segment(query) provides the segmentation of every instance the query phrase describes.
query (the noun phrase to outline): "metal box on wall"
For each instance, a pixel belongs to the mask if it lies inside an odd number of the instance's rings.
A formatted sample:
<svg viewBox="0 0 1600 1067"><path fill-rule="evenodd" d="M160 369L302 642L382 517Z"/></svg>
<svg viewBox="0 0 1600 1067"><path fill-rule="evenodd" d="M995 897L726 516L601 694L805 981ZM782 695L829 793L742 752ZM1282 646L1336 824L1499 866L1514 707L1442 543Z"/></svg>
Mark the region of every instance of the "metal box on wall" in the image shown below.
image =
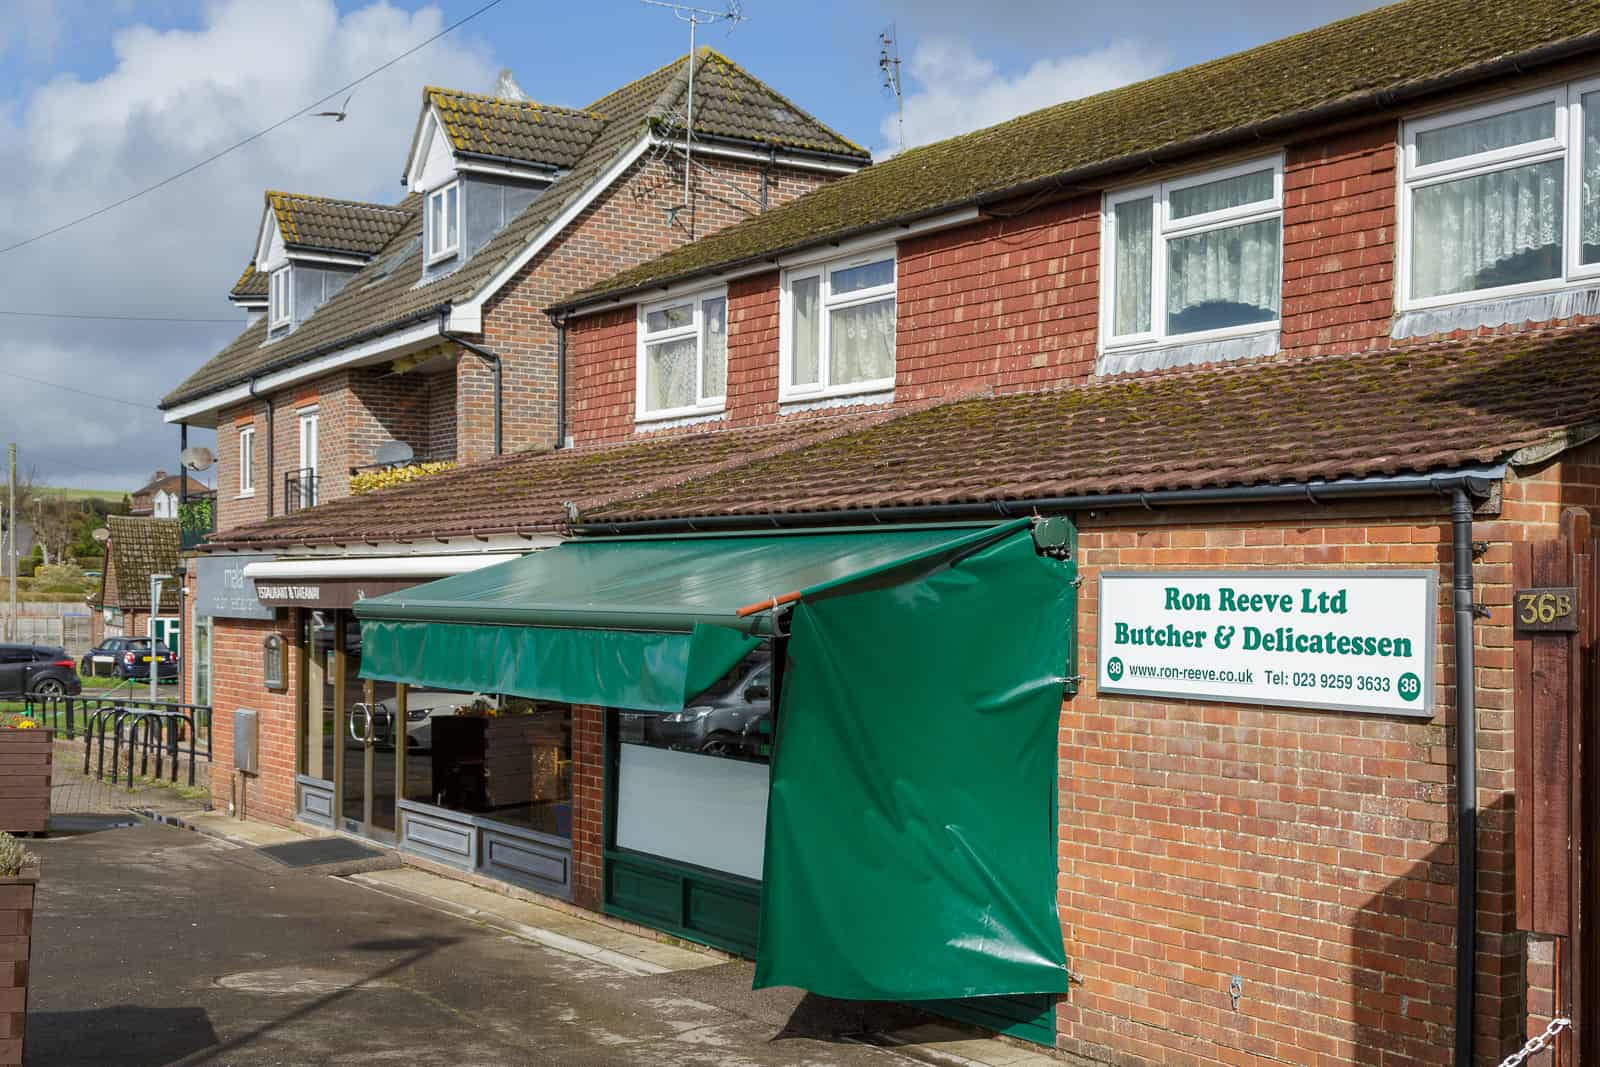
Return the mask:
<svg viewBox="0 0 1600 1067"><path fill-rule="evenodd" d="M256 710L236 709L233 718L233 743L234 765L236 770L250 774L258 773L259 760L258 731L258 716Z"/></svg>

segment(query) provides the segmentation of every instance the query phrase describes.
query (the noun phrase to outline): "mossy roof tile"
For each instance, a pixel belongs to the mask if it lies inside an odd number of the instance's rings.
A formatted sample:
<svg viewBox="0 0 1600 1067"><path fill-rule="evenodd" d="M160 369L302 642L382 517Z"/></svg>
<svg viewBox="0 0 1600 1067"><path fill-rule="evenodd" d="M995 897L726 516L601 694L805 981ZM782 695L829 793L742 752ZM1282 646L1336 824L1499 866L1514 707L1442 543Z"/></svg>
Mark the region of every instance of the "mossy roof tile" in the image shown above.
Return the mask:
<svg viewBox="0 0 1600 1067"><path fill-rule="evenodd" d="M265 195L268 207L274 216L280 233L287 248L340 252L369 257L382 249L407 220L408 212L402 207L269 190Z"/></svg>
<svg viewBox="0 0 1600 1067"><path fill-rule="evenodd" d="M1557 440L1574 428L1600 424L1600 326L1523 336L1439 344L1383 354L1278 359L1098 381L1077 387L960 400L917 411L813 445L585 513L586 520L601 522L862 509L1223 487L1433 471L1505 460L1521 448Z"/></svg>
<svg viewBox="0 0 1600 1067"><path fill-rule="evenodd" d="M971 133L913 149L791 202L612 277L567 299L566 306L755 261L906 219L933 214L990 197L1003 197L1046 182L1134 167L1157 153L1192 150L1275 121L1286 126L1330 106L1354 104L1483 69L1495 62L1586 39L1600 46L1600 0L1406 0L1229 56L1093 96L1065 102Z"/></svg>

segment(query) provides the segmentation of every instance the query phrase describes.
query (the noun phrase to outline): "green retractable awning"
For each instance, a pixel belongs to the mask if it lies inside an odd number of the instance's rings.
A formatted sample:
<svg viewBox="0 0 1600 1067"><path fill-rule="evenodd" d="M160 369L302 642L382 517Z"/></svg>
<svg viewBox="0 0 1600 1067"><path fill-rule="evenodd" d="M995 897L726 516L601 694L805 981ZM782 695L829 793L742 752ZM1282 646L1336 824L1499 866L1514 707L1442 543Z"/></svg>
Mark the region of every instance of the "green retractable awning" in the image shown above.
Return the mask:
<svg viewBox="0 0 1600 1067"><path fill-rule="evenodd" d="M680 711L686 699L710 686L755 646L771 627L770 611L740 616L739 609L798 593L814 593L842 582L925 569L1027 526L1022 520L998 526L936 526L657 538L596 538L571 541L509 562L362 601L354 609L363 626L362 676L442 689L497 693L645 711Z"/></svg>
<svg viewBox="0 0 1600 1067"><path fill-rule="evenodd" d="M739 609L792 603L776 696L779 707L767 818L756 986L791 985L845 999L929 999L1065 991L1068 978L1056 904L1057 722L1073 656L1076 619L1074 539L1065 520L1017 521L989 527L910 527L669 538L584 539L478 571L361 602L364 676L439 688L502 693L635 710L674 711L721 676L772 631L772 611Z"/></svg>

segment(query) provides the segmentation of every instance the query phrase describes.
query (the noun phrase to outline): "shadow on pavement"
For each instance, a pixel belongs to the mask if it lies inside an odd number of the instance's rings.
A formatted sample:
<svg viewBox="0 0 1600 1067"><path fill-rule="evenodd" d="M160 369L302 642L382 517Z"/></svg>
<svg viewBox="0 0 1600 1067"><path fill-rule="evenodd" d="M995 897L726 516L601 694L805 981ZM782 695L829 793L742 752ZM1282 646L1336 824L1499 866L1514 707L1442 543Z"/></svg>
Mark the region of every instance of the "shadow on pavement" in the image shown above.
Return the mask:
<svg viewBox="0 0 1600 1067"><path fill-rule="evenodd" d="M139 825L139 819L130 813L108 813L104 814L51 814L47 832L53 836L74 836Z"/></svg>
<svg viewBox="0 0 1600 1067"><path fill-rule="evenodd" d="M86 1064L104 1064L119 1067L161 1067L218 1044L218 1037L205 1010L198 1007L154 1008L125 1005L107 1008L60 1012L29 1012L26 1035L26 1060L30 1067L81 1067Z"/></svg>

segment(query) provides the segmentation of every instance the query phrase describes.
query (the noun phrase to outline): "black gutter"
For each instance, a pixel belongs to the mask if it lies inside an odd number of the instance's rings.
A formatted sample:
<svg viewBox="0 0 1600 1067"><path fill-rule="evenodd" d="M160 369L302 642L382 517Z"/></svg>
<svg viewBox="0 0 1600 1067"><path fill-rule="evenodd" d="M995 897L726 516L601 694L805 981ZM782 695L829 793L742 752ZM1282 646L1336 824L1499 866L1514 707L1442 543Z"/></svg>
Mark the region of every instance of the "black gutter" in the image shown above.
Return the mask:
<svg viewBox="0 0 1600 1067"><path fill-rule="evenodd" d="M1504 74L1522 74L1533 66L1547 65L1600 48L1600 33L1590 33L1458 70L1453 73L1371 92L1143 152L1133 153L851 227L748 255L657 278L651 281L552 306L570 312L596 305L621 301L636 294L709 275L726 273L769 262L784 255L903 226L958 209L1013 200L1070 183L1081 183L1122 172L1169 163L1255 141L1274 139L1304 126L1370 116L1373 110L1388 111L1400 104Z"/></svg>
<svg viewBox="0 0 1600 1067"><path fill-rule="evenodd" d="M440 337L448 342L453 342L482 359L490 365L493 374L494 438L494 455L499 456L503 450L503 361L497 353L449 332L447 312L440 312Z"/></svg>
<svg viewBox="0 0 1600 1067"><path fill-rule="evenodd" d="M1475 626L1477 611L1473 602L1473 509L1467 486L1457 486L1450 491L1453 534L1453 592L1456 706L1457 828L1457 938L1455 1024L1455 1064L1459 1067L1473 1067L1474 1050L1477 851L1478 806L1476 793Z"/></svg>
<svg viewBox="0 0 1600 1067"><path fill-rule="evenodd" d="M281 371L316 358L387 334L430 318L437 317L451 309L450 301L444 301L406 316L354 334L346 335L335 341L323 344L279 362L270 364L188 395L164 399L156 405L159 410L167 410L241 384L250 383L263 376Z"/></svg>
<svg viewBox="0 0 1600 1067"><path fill-rule="evenodd" d="M852 165L858 169L865 169L873 165L869 154L864 158L859 155L833 152L822 149L812 149L779 145L773 142L695 131L695 144L720 144L763 151L780 149L786 156ZM682 136L682 127L662 123L658 135L667 137Z"/></svg>
<svg viewBox="0 0 1600 1067"><path fill-rule="evenodd" d="M570 528L578 536L708 532L735 529L776 529L838 525L867 525L892 523L1000 520L1042 514L1190 505L1279 502L1329 503L1342 500L1383 498L1464 491L1478 497L1487 495L1492 477L1482 472L1319 483L1307 482L1130 493L1048 497L1006 501L734 515L607 522L576 522Z"/></svg>
<svg viewBox="0 0 1600 1067"><path fill-rule="evenodd" d="M453 153L458 159L482 161L502 164L521 169L531 169L545 171L551 176L549 180L553 181L561 176L562 172L570 170L571 166L521 160L510 157L486 153L457 151Z"/></svg>

